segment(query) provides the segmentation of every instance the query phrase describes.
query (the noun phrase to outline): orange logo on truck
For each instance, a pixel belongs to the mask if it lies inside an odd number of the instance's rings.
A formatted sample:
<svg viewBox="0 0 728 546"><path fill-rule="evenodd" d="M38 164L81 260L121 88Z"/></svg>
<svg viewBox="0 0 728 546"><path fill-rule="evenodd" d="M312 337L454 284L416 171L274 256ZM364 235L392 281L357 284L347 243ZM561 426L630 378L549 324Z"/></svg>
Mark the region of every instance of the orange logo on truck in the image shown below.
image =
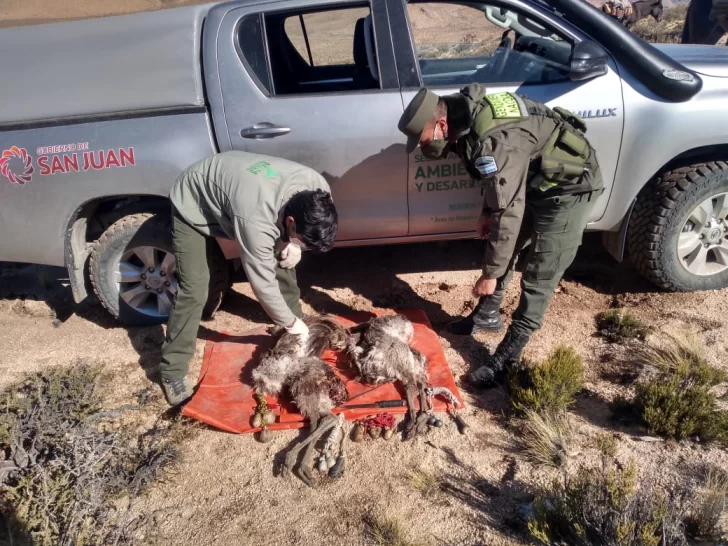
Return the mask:
<svg viewBox="0 0 728 546"><path fill-rule="evenodd" d="M0 174L5 177L12 183L22 185L31 181L34 170L32 163L32 156L29 155L26 149L14 146L7 150L4 150L0 159Z"/></svg>

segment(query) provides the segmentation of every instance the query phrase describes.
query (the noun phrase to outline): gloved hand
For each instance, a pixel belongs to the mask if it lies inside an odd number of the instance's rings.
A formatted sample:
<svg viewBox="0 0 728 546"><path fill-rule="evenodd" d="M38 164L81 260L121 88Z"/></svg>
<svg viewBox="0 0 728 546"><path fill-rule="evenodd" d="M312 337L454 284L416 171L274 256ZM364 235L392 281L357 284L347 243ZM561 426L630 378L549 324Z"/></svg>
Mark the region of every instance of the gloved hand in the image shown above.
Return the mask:
<svg viewBox="0 0 728 546"><path fill-rule="evenodd" d="M280 252L279 266L284 269L290 269L294 268L301 258L301 247L293 243L288 243Z"/></svg>
<svg viewBox="0 0 728 546"><path fill-rule="evenodd" d="M303 348L308 340L309 330L308 326L300 319L296 317L292 325L286 328L287 333L296 335L300 335L302 341L301 346L301 352L303 352Z"/></svg>

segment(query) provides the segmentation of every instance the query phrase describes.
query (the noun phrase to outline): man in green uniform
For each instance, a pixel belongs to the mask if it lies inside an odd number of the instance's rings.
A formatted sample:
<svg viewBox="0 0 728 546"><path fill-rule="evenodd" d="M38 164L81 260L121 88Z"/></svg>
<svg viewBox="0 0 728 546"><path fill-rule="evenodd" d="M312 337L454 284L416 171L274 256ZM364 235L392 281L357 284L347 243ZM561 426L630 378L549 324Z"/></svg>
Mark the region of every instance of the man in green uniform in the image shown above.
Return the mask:
<svg viewBox="0 0 728 546"><path fill-rule="evenodd" d="M175 303L169 318L160 367L163 388L169 404L178 405L190 398L193 392L185 378L194 350L203 308L208 296L209 270L206 258L206 245L210 236L237 240L244 270L256 297L272 321L278 326L305 337L309 334L303 318L294 266L300 260L302 248L327 252L333 245L337 230L338 216L326 180L312 169L285 159L231 150L205 159L191 166L180 175L170 192L173 211L173 245L177 263L178 287Z"/></svg>
<svg viewBox="0 0 728 546"><path fill-rule="evenodd" d="M574 259L594 203L604 187L595 152L583 135L587 128L580 118L561 108L551 109L542 104L512 93L502 93L486 96L486 90L481 84L470 84L456 94L440 97L426 89L421 89L408 106L400 120L399 128L408 138L408 154L419 144L424 155L431 159L443 158L451 151L462 158L470 175L480 181L484 194L483 209L477 224L478 235L487 241L483 271L473 290L474 296L481 298L470 315L449 325L450 332L467 336L480 330L499 331L503 326L499 311L504 291L510 280L520 251L530 244L523 269L520 303L505 337L485 364L470 374L471 382L482 385L492 384L500 379L507 366L518 360L531 335L542 326L542 319L553 293L566 269Z"/></svg>

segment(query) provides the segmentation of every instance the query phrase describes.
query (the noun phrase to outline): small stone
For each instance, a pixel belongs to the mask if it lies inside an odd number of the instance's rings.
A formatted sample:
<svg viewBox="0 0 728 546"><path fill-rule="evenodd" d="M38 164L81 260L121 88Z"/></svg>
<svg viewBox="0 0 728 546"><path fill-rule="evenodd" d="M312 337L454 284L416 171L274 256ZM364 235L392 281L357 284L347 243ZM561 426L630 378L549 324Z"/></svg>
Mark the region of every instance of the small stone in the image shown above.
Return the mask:
<svg viewBox="0 0 728 546"><path fill-rule="evenodd" d="M256 412L253 418L252 422L252 426L255 428L261 427L262 423L262 416L261 414Z"/></svg>
<svg viewBox="0 0 728 546"><path fill-rule="evenodd" d="M353 435L353 441L358 443L359 442L363 441L364 437L364 430L361 424L357 424L354 428Z"/></svg>
<svg viewBox="0 0 728 546"><path fill-rule="evenodd" d="M255 437L258 442L262 443L266 443L272 439L271 435L267 429L263 429L255 434Z"/></svg>
<svg viewBox="0 0 728 546"><path fill-rule="evenodd" d="M390 440L393 436L394 432L394 428L385 428L383 434L382 432L382 437L386 440Z"/></svg>
<svg viewBox="0 0 728 546"><path fill-rule="evenodd" d="M443 424L444 424L442 420L436 418L431 425L438 428L443 426Z"/></svg>
<svg viewBox="0 0 728 546"><path fill-rule="evenodd" d="M369 436L374 439L378 439L381 435L382 430L378 427L373 427L369 429Z"/></svg>
<svg viewBox="0 0 728 546"><path fill-rule="evenodd" d="M326 458L322 455L319 459L317 467L320 472L323 473L327 473L329 469L327 463Z"/></svg>

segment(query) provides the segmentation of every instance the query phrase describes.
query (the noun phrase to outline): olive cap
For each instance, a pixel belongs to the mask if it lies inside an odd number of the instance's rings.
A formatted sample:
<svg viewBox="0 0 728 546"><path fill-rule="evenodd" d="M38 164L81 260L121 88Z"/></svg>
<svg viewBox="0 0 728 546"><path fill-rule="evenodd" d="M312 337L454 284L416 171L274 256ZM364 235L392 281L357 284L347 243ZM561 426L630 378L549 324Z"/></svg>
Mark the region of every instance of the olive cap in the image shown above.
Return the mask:
<svg viewBox="0 0 728 546"><path fill-rule="evenodd" d="M422 132L426 124L435 112L439 100L439 96L425 88L423 88L416 94L403 113L399 121L398 129L408 137L406 148L408 154L412 152L417 146L421 137Z"/></svg>

